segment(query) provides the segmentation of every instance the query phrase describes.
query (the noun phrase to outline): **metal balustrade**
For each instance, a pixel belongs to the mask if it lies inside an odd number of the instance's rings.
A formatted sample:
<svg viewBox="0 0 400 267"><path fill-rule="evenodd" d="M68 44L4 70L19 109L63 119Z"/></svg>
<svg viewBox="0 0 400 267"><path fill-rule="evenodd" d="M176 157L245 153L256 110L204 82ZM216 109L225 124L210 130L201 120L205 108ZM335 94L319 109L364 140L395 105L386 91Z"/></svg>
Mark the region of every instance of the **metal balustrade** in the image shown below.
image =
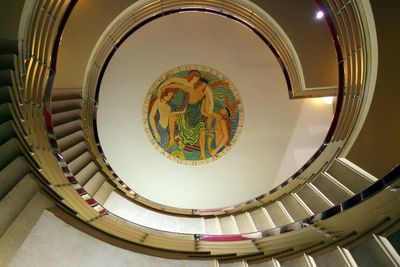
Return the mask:
<svg viewBox="0 0 400 267"><path fill-rule="evenodd" d="M17 55L24 58L25 69L16 71L27 74L9 76L22 77L20 81L11 81L12 105L8 107L11 115L5 118L12 123L19 140L19 147L31 170L51 195L58 196L57 203L82 221L102 231L124 240L161 250L185 252L181 257L207 257L204 253L217 257L236 259L242 257L255 260L277 255L284 258L308 251L314 251L340 243L352 242L362 235L380 227L388 227L398 221L399 209L396 204L399 182L399 168L373 184L366 183L357 195L334 177L328 176L331 165L325 162L339 157L338 152L351 132L352 124L356 119L362 103L365 75L365 53L368 52L356 2L327 1L324 6L329 7L331 23L338 29L338 46L344 58L338 63L343 66L343 96L336 130L325 145L319 157L313 159L309 166L278 188L256 199L235 207L204 213L230 216L223 219L215 216L216 223L222 220L235 232L241 229L249 229L243 224L239 227L234 217L245 215L258 231L239 234L196 235L162 231L131 223L105 210L93 197L101 186L89 194L84 187L86 182L81 185L70 169L61 152L56 139L50 113L50 97L55 70L57 47L64 23L76 1L62 1L40 0L35 7L27 40L28 47L20 48L28 53ZM114 26L115 37L108 36L92 61L92 67L88 73L83 98L84 104L82 113L86 140L99 168L89 178L95 177L99 173L106 176L103 181L117 180L116 186L124 192L138 198L140 203L168 212L193 215L193 211L179 210L149 202L135 195L117 179L111 178L114 174L104 162L93 132L93 117L96 107L95 99L96 87L101 70L110 50L114 49L119 42L118 36L122 36L133 24L149 18L161 10L158 0L152 4L139 6L135 12L143 11ZM248 9L236 7L241 1L172 1L162 1L162 14L176 9L178 4L195 8L209 8L232 14L237 11L253 26L260 18ZM338 199L331 199L323 193L324 187L322 181L330 181L348 194ZM311 205L302 193L306 189L320 195L325 205ZM72 139L64 145L65 150L71 149L83 139ZM284 64L293 64L289 54L282 58ZM18 95L22 92L23 102L18 101ZM302 208L303 212L296 211L296 205ZM66 132L64 139L74 133ZM385 214L383 218L375 215L379 213ZM367 208L375 211L368 215ZM79 166L77 173L86 166ZM58 126L66 126L67 120ZM218 233L227 233L225 228ZM271 38L277 42L280 38Z"/></svg>

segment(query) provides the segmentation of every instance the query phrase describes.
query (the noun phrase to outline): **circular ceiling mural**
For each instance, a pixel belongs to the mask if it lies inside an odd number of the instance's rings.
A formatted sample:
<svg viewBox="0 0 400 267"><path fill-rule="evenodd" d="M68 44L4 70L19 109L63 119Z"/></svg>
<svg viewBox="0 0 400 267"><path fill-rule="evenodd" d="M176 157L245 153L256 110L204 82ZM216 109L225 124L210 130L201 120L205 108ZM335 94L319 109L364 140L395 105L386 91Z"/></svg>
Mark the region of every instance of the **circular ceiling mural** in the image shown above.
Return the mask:
<svg viewBox="0 0 400 267"><path fill-rule="evenodd" d="M184 65L172 69L163 74L153 84L146 95L143 112L144 127L150 141L160 153L169 159L181 164L192 165L194 166L210 162L220 157L229 151L238 138L243 124L243 107L238 91L231 81L225 75L210 67L199 65Z"/></svg>
<svg viewBox="0 0 400 267"><path fill-rule="evenodd" d="M228 206L251 199L280 184L300 168L318 149L326 136L333 114L331 105L327 105L316 99L290 99L286 80L280 64L271 50L254 32L231 19L202 12L190 12L165 16L145 25L136 31L119 46L105 70L100 89L97 116L97 126L100 143L109 164L126 185L145 198L165 205L183 208L211 208ZM207 79L213 98L213 116L209 116L210 106L178 107L179 95L184 96L184 90L175 88L169 96L155 89L174 85L171 79L184 79L192 69L200 71L200 78ZM190 124L204 130L204 145L200 146L199 139L191 145L179 134L180 128L177 118L172 129L172 150L167 149L170 143L169 114L178 112L182 122L190 113L197 114ZM217 112L227 114L226 105L237 105L237 111L233 107L231 116L238 116L237 122L232 122L228 145L216 136ZM193 103L208 103L206 94L199 95ZM227 103L224 96L214 97L214 93L224 88L228 96ZM187 162L180 158L172 156L173 151L183 151ZM195 156L188 160L190 146L195 147ZM205 159L201 159L200 147L204 149ZM224 144L218 151L214 152L219 143ZM155 126L151 126L150 118L154 119ZM211 86L218 81L220 86ZM154 133L157 128L159 137Z"/></svg>

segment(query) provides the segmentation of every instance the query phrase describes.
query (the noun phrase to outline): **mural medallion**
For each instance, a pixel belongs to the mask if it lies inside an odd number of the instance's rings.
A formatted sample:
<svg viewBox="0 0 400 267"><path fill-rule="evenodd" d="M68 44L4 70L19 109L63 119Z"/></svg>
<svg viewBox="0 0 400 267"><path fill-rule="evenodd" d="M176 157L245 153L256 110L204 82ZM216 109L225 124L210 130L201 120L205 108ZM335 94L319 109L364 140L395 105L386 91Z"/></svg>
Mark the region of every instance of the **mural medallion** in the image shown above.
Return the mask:
<svg viewBox="0 0 400 267"><path fill-rule="evenodd" d="M198 165L210 162L220 157L228 152L238 139L243 125L243 105L237 89L227 77L215 69L200 65L183 65L168 71L156 80L148 91L143 108L143 117L145 130L151 142L159 152L169 159L181 164L192 165Z"/></svg>

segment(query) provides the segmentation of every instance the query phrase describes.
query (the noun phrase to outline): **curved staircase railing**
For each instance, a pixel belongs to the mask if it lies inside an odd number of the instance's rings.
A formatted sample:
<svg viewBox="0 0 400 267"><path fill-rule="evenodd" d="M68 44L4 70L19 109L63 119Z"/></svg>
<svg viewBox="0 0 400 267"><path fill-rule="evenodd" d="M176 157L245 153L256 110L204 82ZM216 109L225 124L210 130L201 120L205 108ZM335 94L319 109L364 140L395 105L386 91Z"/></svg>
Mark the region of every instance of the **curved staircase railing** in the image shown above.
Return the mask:
<svg viewBox="0 0 400 267"><path fill-rule="evenodd" d="M175 256L185 258L194 257L236 259L243 258L256 259L270 257L276 255L287 257L308 251L317 250L340 243L350 242L378 227L391 225L399 221L399 208L396 204L399 184L399 167L372 185L365 186L364 190L345 201L339 199L326 210L313 211L313 216L304 216L298 220L288 222L278 220L273 229L237 235L196 235L162 231L131 223L116 216L105 209L84 189L70 170L59 149L55 135L50 108L50 100L53 80L56 73L56 56L63 28L76 0L54 1L39 0L36 5L30 25L28 45L23 51L27 51L27 55L19 54L19 59L23 60L25 69L15 71L24 75L11 75L10 102L12 106L8 119L14 123L26 159L34 175L41 181L45 189L62 208L80 220L97 229L113 236L148 248L151 253L155 251L173 252ZM355 65L364 63L368 47L352 41L353 36L348 29L344 33L338 31L338 45L341 49L344 58L338 63L343 66L344 98L340 115L337 127L340 131L332 135L324 150L335 155L352 130L345 126L355 119L360 108L366 67L353 69ZM284 198L293 192L299 196L301 191L306 187L318 193L318 174L321 168L327 168L326 160L319 157L312 162L319 167L310 167L302 171L301 175L267 195L258 198L253 202L266 207L281 207ZM336 11L332 5L329 10L339 13L348 9L357 14L357 6L349 2ZM87 114L94 109L92 98L86 94L83 99L91 104L83 114ZM355 34L363 29L361 22L356 20L357 24L352 26ZM348 21L343 25L339 19L333 19L331 14L332 25L344 27ZM249 206L242 206L234 211L248 210ZM233 210L224 210L225 215ZM357 41L362 42L364 35ZM91 76L92 82L98 81ZM370 214L365 210L374 210ZM89 137L89 143L94 140Z"/></svg>

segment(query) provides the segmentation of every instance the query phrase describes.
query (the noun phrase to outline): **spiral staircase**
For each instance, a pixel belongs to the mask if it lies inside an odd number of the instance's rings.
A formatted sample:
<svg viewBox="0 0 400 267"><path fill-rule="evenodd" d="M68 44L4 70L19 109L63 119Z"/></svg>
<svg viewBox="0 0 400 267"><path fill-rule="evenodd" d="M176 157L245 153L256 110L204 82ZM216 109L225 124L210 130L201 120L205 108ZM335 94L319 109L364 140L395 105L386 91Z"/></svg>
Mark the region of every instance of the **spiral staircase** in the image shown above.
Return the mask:
<svg viewBox="0 0 400 267"><path fill-rule="evenodd" d="M338 59L339 91L334 121L322 146L303 168L279 186L262 195L238 205L210 210L182 209L158 204L139 195L119 178L105 158L96 131L96 116L99 82L113 53L123 42L125 34L144 23L165 15L182 12L216 12L250 26L274 48L286 72L293 98L307 96L301 85L301 74L287 45L266 21L261 11L268 3L255 1L258 7L247 1L172 1L139 1L126 10L102 37L93 52L86 72L84 89L52 89L57 72L57 55L64 28L77 0L37 0L24 3L15 10L19 27L17 31L5 35L0 42L0 266L55 266L106 265L125 266L137 264L141 266L383 266L400 266L399 201L400 174L398 108L395 104L398 98L393 72L398 40L393 24L395 1L380 2L329 0L315 2L326 13ZM59 231L91 241L82 245L103 246L103 251L92 252L92 247L76 248L87 253L68 258L58 252L68 240L57 239L59 249L50 249L46 256L32 240L41 230L50 235ZM89 259L115 249L137 256L129 262L111 258L109 262L94 262ZM114 201L130 207L130 220L120 217L107 208ZM46 221L61 228L44 227L41 223ZM375 17L377 37L371 19L371 11ZM101 240L111 245L104 247ZM59 260L50 264L50 258Z"/></svg>

